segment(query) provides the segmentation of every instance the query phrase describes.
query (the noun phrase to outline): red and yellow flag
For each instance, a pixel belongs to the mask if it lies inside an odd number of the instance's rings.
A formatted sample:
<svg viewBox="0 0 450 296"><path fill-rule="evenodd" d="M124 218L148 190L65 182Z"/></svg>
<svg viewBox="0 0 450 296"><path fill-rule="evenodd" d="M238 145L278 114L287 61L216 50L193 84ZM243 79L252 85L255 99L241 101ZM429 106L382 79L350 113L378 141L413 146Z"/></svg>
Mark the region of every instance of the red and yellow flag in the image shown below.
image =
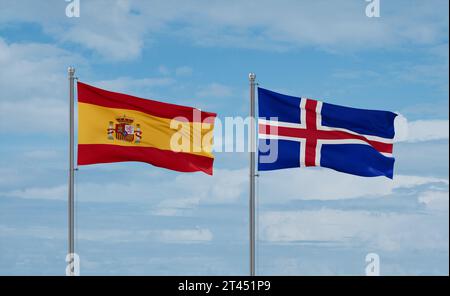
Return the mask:
<svg viewBox="0 0 450 296"><path fill-rule="evenodd" d="M138 161L173 170L184 172L202 171L212 176L214 157L212 153L214 120L217 114L200 111L199 109L149 100L115 92L111 92L78 82L77 86L78 94L78 165L130 161Z"/></svg>

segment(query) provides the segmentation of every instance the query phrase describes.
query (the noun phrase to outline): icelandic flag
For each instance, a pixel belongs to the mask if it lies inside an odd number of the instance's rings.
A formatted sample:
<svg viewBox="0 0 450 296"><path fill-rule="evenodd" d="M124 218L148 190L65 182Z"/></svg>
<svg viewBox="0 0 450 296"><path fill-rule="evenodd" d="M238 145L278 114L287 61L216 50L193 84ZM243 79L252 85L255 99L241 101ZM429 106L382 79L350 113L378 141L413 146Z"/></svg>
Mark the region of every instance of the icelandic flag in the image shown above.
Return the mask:
<svg viewBox="0 0 450 296"><path fill-rule="evenodd" d="M383 176L393 179L394 159L392 155L394 133L394 121L397 114L387 111L366 110L334 105L303 97L292 97L258 87L258 106L259 110L258 131L259 142L258 165L258 171L277 170L287 168L316 166L323 167L350 174L368 177Z"/></svg>

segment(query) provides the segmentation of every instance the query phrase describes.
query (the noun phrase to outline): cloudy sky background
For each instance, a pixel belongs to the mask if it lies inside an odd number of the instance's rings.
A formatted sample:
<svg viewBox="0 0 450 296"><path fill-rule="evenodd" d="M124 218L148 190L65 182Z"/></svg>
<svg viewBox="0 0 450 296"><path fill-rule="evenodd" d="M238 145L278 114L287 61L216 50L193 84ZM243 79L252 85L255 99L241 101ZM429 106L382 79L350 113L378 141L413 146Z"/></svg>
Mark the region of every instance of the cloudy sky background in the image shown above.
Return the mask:
<svg viewBox="0 0 450 296"><path fill-rule="evenodd" d="M374 252L380 255L382 275L449 274L449 116L448 1L381 1L381 18L368 18L365 14L366 1L166 1L81 0L81 18L66 18L66 1L0 0L0 274L64 274L67 245L68 101L67 66L74 65L80 80L96 86L169 102L193 106L225 116L246 116L248 112L248 72L255 71L260 86L292 95L306 96L337 104L398 112L405 118L394 151L396 160L394 180L356 177L318 168L264 172L258 180L258 223L257 274L280 275L364 274L366 253ZM138 163L126 163L80 167L76 177L76 249L81 258L81 274L143 274L147 275L248 274L248 154L217 152L213 177L200 173L182 174Z"/></svg>

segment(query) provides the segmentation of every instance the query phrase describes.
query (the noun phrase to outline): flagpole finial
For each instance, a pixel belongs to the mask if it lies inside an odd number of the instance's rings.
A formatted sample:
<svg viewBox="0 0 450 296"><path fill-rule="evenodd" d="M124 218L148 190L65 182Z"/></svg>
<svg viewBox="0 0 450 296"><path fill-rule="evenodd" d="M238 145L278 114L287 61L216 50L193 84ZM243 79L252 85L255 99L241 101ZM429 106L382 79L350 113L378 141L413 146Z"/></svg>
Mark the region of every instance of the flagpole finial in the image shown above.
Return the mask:
<svg viewBox="0 0 450 296"><path fill-rule="evenodd" d="M254 81L256 78L256 74L252 72L247 76L249 76L249 80L252 81Z"/></svg>
<svg viewBox="0 0 450 296"><path fill-rule="evenodd" d="M69 65L68 70L69 75L73 75L75 72L75 68L71 66L70 67Z"/></svg>

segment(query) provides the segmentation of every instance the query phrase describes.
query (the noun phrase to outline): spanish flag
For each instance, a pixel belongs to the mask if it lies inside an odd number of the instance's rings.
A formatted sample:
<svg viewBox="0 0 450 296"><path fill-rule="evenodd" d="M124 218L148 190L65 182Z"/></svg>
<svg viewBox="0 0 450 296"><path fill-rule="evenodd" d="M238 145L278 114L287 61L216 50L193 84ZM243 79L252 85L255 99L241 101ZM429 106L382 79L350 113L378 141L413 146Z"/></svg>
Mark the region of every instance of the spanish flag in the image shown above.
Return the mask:
<svg viewBox="0 0 450 296"><path fill-rule="evenodd" d="M149 100L114 92L108 91L79 82L77 83L78 99L78 165L131 161L145 162L155 166L183 172L202 171L212 176L214 158L212 151L214 120L217 114L202 111L194 108Z"/></svg>

